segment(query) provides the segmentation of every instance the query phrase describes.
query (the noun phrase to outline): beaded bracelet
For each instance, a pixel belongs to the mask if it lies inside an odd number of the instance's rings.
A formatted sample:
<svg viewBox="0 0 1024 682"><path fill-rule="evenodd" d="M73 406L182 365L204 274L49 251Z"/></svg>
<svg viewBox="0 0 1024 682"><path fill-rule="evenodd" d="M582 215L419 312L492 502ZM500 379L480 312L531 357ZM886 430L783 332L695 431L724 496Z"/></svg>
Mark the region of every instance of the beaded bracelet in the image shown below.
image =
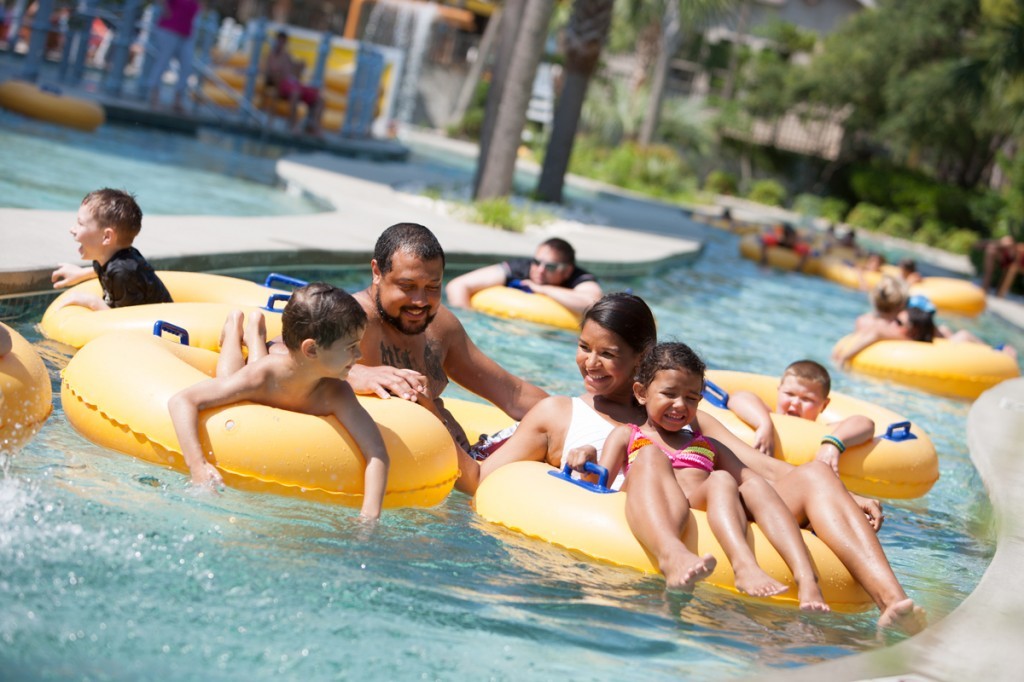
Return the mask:
<svg viewBox="0 0 1024 682"><path fill-rule="evenodd" d="M821 442L822 445L826 444L830 444L836 447L841 455L845 451L846 447L843 441L833 435L829 434L822 437Z"/></svg>

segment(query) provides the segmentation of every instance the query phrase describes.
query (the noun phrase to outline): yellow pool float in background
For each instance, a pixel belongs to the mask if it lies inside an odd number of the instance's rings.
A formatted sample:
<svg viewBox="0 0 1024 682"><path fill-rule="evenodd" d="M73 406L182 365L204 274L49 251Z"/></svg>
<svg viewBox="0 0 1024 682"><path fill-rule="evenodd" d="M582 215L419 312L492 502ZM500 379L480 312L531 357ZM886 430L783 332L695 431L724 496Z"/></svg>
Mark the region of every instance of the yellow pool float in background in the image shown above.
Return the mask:
<svg viewBox="0 0 1024 682"><path fill-rule="evenodd" d="M33 83L15 80L9 80L0 84L0 106L23 115L52 123L89 132L94 130L105 122L105 110L99 103L89 100L63 95L59 91L51 92L41 88Z"/></svg>
<svg viewBox="0 0 1024 682"><path fill-rule="evenodd" d="M941 312L974 317L985 311L986 299L984 290L968 280L949 277L924 277L921 281L910 286L910 295L925 295ZM898 266L884 265L881 271L860 272L856 266L845 260L829 257L821 260L820 274L825 278L849 288L858 289L862 288L869 290L876 286L884 273L897 278L901 277Z"/></svg>
<svg viewBox="0 0 1024 682"><path fill-rule="evenodd" d="M470 300L470 307L480 312L501 318L525 320L530 322L572 331L578 330L581 317L553 299L543 294L527 292L510 286L495 286L483 289L473 294Z"/></svg>
<svg viewBox="0 0 1024 682"><path fill-rule="evenodd" d="M856 372L891 380L941 396L973 400L983 392L1005 380L1019 376L1020 371L1016 361L1007 354L981 343L953 342L941 338L930 343L906 340L885 340L874 343L861 351L850 360L850 368ZM855 335L848 335L837 342L835 349L841 350L851 343Z"/></svg>
<svg viewBox="0 0 1024 682"><path fill-rule="evenodd" d="M150 331L157 320L164 320L189 330L191 345L214 350L219 349L220 335L227 315L233 310L241 310L246 313L262 309L267 323L267 338L273 338L281 334L280 313L290 293L267 285L280 282L292 286L299 286L305 282L273 273L268 276L264 285L232 277L211 274L173 271L157 271L158 275L170 293L174 303L149 304L97 311L80 306L62 306L64 301L78 291L102 297L102 290L98 279L91 279L69 288L54 300L44 313L40 326L41 331L46 337L78 349L97 336L115 331ZM272 305L274 312L267 310Z"/></svg>
<svg viewBox="0 0 1024 682"><path fill-rule="evenodd" d="M820 268L820 259L813 255L809 254L801 266L802 255L791 249L777 246L768 246L766 254L767 264L778 269L802 272L808 274L819 274ZM739 243L740 256L760 263L762 243L760 234L749 234L741 239Z"/></svg>

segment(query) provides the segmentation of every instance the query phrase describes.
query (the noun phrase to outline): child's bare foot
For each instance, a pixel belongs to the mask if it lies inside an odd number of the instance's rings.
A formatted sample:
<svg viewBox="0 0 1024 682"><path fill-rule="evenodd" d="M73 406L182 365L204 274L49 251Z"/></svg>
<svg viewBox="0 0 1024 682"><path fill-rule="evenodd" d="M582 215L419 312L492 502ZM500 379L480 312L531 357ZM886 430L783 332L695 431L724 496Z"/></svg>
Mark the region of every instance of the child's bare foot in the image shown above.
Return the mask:
<svg viewBox="0 0 1024 682"><path fill-rule="evenodd" d="M831 611L822 594L817 580L813 579L804 579L798 582L798 595L801 611L816 612L827 612Z"/></svg>
<svg viewBox="0 0 1024 682"><path fill-rule="evenodd" d="M757 597L768 597L780 594L788 591L789 587L783 583L773 578L762 570L759 566L739 567L734 566L734 582L737 589L744 594Z"/></svg>
<svg viewBox="0 0 1024 682"><path fill-rule="evenodd" d="M697 582L706 578L713 572L717 564L716 558L709 553L699 557L688 552L680 552L678 558L662 563L661 567L666 579L666 588L671 591L692 592Z"/></svg>
<svg viewBox="0 0 1024 682"><path fill-rule="evenodd" d="M228 315L221 333L219 341L220 348L225 348L225 341L229 341L232 346L241 344L243 336L243 328L244 316L241 310L233 310Z"/></svg>
<svg viewBox="0 0 1024 682"><path fill-rule="evenodd" d="M925 628L927 624L926 612L914 603L912 599L908 598L889 605L882 613L878 621L878 628L883 629L897 630L910 635L916 634Z"/></svg>

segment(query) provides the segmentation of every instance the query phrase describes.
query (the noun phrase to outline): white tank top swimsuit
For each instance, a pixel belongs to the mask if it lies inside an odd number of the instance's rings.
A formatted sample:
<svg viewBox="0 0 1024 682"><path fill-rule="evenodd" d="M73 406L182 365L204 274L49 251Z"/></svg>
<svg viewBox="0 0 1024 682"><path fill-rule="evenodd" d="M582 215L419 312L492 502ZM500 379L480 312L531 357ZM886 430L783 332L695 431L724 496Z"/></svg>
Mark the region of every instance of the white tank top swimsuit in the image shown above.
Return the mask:
<svg viewBox="0 0 1024 682"><path fill-rule="evenodd" d="M577 397L572 397L572 416L565 437L562 454L563 463L566 455L571 449L585 445L592 445L600 456L607 438L616 425L606 420L596 411L581 399ZM624 478L621 473L610 486L617 491L621 486ZM578 478L578 474L574 472L573 476Z"/></svg>

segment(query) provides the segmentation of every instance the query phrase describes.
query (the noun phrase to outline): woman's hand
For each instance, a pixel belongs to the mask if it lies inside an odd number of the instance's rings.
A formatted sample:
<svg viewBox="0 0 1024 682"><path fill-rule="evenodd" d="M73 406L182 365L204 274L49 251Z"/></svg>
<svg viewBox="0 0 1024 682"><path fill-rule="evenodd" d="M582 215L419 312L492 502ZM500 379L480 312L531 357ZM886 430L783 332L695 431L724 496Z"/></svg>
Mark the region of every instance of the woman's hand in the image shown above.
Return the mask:
<svg viewBox="0 0 1024 682"><path fill-rule="evenodd" d="M869 523L876 534L880 529L884 521L884 515L881 503L877 500L863 497L851 492L850 494L853 499L865 514Z"/></svg>
<svg viewBox="0 0 1024 682"><path fill-rule="evenodd" d="M769 457L774 457L775 433L774 426L769 418L759 428L755 430L755 438L753 443L753 447Z"/></svg>
<svg viewBox="0 0 1024 682"><path fill-rule="evenodd" d="M840 453L838 449L835 445L828 443L822 443L814 459L828 464L835 474L839 476L839 461Z"/></svg>
<svg viewBox="0 0 1024 682"><path fill-rule="evenodd" d="M578 471L583 471L587 462L597 462L598 454L594 445L588 445L572 448L566 455L563 461L563 466L567 465L572 469Z"/></svg>

